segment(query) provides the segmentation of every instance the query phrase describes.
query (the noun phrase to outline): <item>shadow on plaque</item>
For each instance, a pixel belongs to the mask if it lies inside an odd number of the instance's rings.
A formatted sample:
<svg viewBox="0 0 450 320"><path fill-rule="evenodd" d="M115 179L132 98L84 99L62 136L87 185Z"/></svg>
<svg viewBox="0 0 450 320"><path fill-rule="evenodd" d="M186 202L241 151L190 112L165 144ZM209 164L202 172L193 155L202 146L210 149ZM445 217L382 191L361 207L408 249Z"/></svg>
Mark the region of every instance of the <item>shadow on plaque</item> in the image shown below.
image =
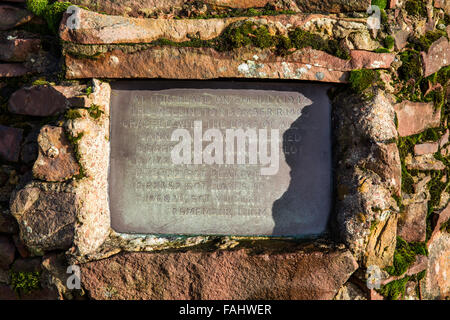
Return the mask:
<svg viewBox="0 0 450 320"><path fill-rule="evenodd" d="M324 117L323 112L329 113L328 106L321 101L303 108L301 116L291 124L290 128L284 132L282 142L284 155L290 170L290 184L282 196L273 203L272 213L275 224L272 236L289 236L302 237L318 236L326 231L332 203L331 166L331 134L327 126L323 126L320 122L329 117ZM300 137L299 141L289 141L288 136L294 134ZM294 154L291 150L297 150ZM312 101L317 101L313 97Z"/></svg>

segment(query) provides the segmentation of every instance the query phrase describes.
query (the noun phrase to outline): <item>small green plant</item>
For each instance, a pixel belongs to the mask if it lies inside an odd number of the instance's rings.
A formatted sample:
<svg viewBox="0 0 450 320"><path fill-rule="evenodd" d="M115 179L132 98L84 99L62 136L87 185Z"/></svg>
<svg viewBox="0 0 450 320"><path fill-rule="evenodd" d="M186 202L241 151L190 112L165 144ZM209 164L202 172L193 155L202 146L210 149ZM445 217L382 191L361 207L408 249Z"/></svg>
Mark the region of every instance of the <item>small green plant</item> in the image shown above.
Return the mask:
<svg viewBox="0 0 450 320"><path fill-rule="evenodd" d="M92 95L93 89L93 88L94 87L90 86L86 88L85 92L88 97L90 96L91 93Z"/></svg>
<svg viewBox="0 0 450 320"><path fill-rule="evenodd" d="M368 88L374 84L379 80L379 75L378 71L374 70L364 69L361 69L357 70L352 70L350 73L349 81L351 89L355 92L361 92Z"/></svg>
<svg viewBox="0 0 450 320"><path fill-rule="evenodd" d="M23 294L27 294L31 292L40 288L40 280L41 272L20 272L10 271L11 285L14 290L19 296Z"/></svg>
<svg viewBox="0 0 450 320"><path fill-rule="evenodd" d="M94 119L96 120L99 119L104 112L100 109L100 106L93 104L92 104L88 110L89 115Z"/></svg>

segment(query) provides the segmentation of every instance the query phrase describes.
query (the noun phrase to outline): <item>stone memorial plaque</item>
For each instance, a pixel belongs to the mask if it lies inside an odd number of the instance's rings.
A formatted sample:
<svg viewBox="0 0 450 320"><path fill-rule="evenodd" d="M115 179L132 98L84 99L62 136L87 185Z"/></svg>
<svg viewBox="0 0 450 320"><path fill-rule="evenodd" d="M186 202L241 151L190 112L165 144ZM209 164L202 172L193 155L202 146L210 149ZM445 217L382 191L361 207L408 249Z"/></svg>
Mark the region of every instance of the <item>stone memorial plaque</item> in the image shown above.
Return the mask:
<svg viewBox="0 0 450 320"><path fill-rule="evenodd" d="M331 107L327 92L330 86L321 84L224 81L123 81L114 83L111 104L111 157L109 179L109 196L112 228L120 233L207 235L264 235L305 237L325 232L332 205Z"/></svg>

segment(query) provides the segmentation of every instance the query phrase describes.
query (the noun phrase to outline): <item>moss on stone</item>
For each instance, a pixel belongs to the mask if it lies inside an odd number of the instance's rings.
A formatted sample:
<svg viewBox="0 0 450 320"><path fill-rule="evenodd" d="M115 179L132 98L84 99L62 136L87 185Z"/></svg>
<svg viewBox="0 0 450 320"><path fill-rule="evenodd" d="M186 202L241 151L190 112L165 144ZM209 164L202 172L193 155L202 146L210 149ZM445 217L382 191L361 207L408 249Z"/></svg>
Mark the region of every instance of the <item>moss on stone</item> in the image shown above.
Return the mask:
<svg viewBox="0 0 450 320"><path fill-rule="evenodd" d="M393 37L389 35L385 37L384 42L385 47L389 50L392 50L394 47L395 41Z"/></svg>
<svg viewBox="0 0 450 320"><path fill-rule="evenodd" d="M73 148L74 154L79 166L79 173L73 177L74 179L78 180L83 178L86 177L85 170L81 162L81 154L79 150L79 143L83 136L84 136L84 132L80 132L77 136L73 136L70 134L66 132L66 136L71 144Z"/></svg>
<svg viewBox="0 0 450 320"><path fill-rule="evenodd" d="M391 275L396 276L400 276L404 274L408 269L411 264L415 262L416 258L416 255L428 255L425 243L421 243L417 242L409 243L404 240L401 237L397 236L396 251L395 249L394 256L393 265L385 268L386 271Z"/></svg>
<svg viewBox="0 0 450 320"><path fill-rule="evenodd" d="M352 70L350 73L349 82L350 86L353 91L358 93L362 92L379 81L379 74L377 70L361 69L358 70Z"/></svg>
<svg viewBox="0 0 450 320"><path fill-rule="evenodd" d="M11 284L12 288L19 296L23 294L27 294L31 292L40 288L41 286L40 282L41 272L18 272L11 270L10 272Z"/></svg>
<svg viewBox="0 0 450 320"><path fill-rule="evenodd" d="M416 51L412 50L408 50L400 53L400 58L402 62L402 66L398 70L399 78L404 81L407 81L411 79L415 79L417 84L422 78L422 66L420 54Z"/></svg>
<svg viewBox="0 0 450 320"><path fill-rule="evenodd" d="M433 30L435 31L430 31L426 32L422 37L412 39L408 45L408 47L415 49L417 51L422 51L426 52L429 49L433 42L437 41L439 38L443 37L447 37L447 35L445 31L439 30Z"/></svg>
<svg viewBox="0 0 450 320"><path fill-rule="evenodd" d="M27 0L26 3L27 9L37 16L44 18L46 21L50 30L54 33L58 32L59 25L62 18L63 14L67 9L68 7L72 5L70 2L59 2L57 1L50 4L49 5L48 0Z"/></svg>
<svg viewBox="0 0 450 320"><path fill-rule="evenodd" d="M65 114L65 118L69 120L74 120L82 117L81 113L78 110L74 109L68 109Z"/></svg>
<svg viewBox="0 0 450 320"><path fill-rule="evenodd" d="M445 232L450 233L450 219L448 220L444 223L441 225L440 230Z"/></svg>
<svg viewBox="0 0 450 320"><path fill-rule="evenodd" d="M371 5L377 6L381 9L385 9L387 5L387 0L372 0L371 3Z"/></svg>
<svg viewBox="0 0 450 320"><path fill-rule="evenodd" d="M98 120L104 112L99 108L101 107L95 104L92 104L88 110L89 116L95 120Z"/></svg>
<svg viewBox="0 0 450 320"><path fill-rule="evenodd" d="M331 39L323 39L320 35L311 33L300 28L297 28L289 33L289 37L292 43L295 48L299 49L307 47L311 47L314 49L323 51L343 59L350 59L349 53L342 48L337 40Z"/></svg>
<svg viewBox="0 0 450 320"><path fill-rule="evenodd" d="M27 0L26 3L27 9L37 16L43 16L46 9L49 4L48 5L48 0Z"/></svg>
<svg viewBox="0 0 450 320"><path fill-rule="evenodd" d="M431 179L427 185L429 190L430 195L430 199L428 202L427 222L426 237L426 241L431 237L432 229L432 215L435 209L439 205L442 192L445 190L448 184L441 181L446 172L440 171L434 171L430 173ZM435 157L439 158L440 154L439 152L439 156L435 155ZM437 160L443 160L442 158Z"/></svg>
<svg viewBox="0 0 450 320"><path fill-rule="evenodd" d="M218 8L214 8L214 11L208 10L207 12L199 14L190 14L187 18L194 19L205 19L218 18L241 17L266 16L274 16L284 14L296 14L297 12L290 10L278 10L275 6L271 4L267 4L266 6L259 8L250 8L246 9L238 8L229 8L225 11L219 12Z"/></svg>
<svg viewBox="0 0 450 320"><path fill-rule="evenodd" d="M411 15L421 17L426 17L427 15L426 3L422 0L408 0L405 4L405 9L409 15Z"/></svg>
<svg viewBox="0 0 450 320"><path fill-rule="evenodd" d="M400 298L400 297L404 295L406 289L406 285L410 278L409 276L404 277L404 278L392 281L385 285L381 287L378 291L379 293L385 297L390 300L396 300Z"/></svg>

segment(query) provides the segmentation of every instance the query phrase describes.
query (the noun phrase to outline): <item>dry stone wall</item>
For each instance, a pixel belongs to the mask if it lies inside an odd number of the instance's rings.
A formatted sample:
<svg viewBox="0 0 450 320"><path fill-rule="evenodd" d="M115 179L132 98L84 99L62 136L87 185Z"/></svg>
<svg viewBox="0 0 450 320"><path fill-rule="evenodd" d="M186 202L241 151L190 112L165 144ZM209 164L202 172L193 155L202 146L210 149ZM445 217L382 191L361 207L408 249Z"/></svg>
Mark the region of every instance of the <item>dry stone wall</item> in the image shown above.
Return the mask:
<svg viewBox="0 0 450 320"><path fill-rule="evenodd" d="M371 27L373 22L367 11L371 1L330 0L324 1L292 0L115 1L71 0L78 8L67 14L68 4L62 1L0 1L0 299L61 299L448 299L450 294L449 182L449 131L450 23L449 0L372 1L373 5L381 5L379 29ZM326 82L336 84L330 94L333 104L334 173L335 206L329 232L317 239L308 240L205 236L188 237L120 234L111 229L108 202L109 124L110 82L117 78L130 79L162 78L167 79L261 79ZM68 265L81 267L81 289L70 290L66 286ZM74 17L80 23L73 29Z"/></svg>

